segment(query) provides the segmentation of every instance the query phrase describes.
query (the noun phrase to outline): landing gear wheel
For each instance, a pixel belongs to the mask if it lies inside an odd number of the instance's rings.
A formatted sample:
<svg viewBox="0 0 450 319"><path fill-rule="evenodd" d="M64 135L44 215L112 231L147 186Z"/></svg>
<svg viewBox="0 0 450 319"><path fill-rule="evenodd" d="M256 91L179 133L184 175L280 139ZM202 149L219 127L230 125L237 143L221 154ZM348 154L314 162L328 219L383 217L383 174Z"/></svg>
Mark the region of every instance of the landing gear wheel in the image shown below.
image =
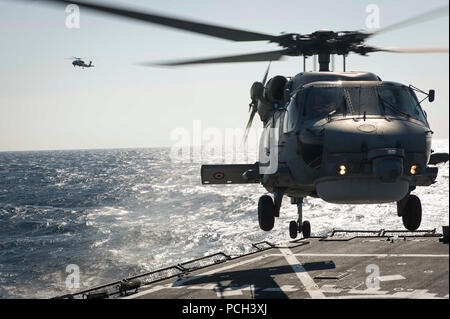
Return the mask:
<svg viewBox="0 0 450 319"><path fill-rule="evenodd" d="M291 238L294 239L296 238L298 233L298 229L297 222L295 221L291 221L289 225L289 233Z"/></svg>
<svg viewBox="0 0 450 319"><path fill-rule="evenodd" d="M309 221L304 221L302 227L303 238L309 238L311 234L311 227Z"/></svg>
<svg viewBox="0 0 450 319"><path fill-rule="evenodd" d="M402 213L402 217L403 223L406 229L410 231L415 231L420 227L422 215L422 208L420 199L414 195L410 195L405 207Z"/></svg>
<svg viewBox="0 0 450 319"><path fill-rule="evenodd" d="M258 204L258 219L260 228L265 231L269 231L273 229L274 225L275 215L275 209L273 201L271 197L267 195L263 195L265 196L260 197Z"/></svg>

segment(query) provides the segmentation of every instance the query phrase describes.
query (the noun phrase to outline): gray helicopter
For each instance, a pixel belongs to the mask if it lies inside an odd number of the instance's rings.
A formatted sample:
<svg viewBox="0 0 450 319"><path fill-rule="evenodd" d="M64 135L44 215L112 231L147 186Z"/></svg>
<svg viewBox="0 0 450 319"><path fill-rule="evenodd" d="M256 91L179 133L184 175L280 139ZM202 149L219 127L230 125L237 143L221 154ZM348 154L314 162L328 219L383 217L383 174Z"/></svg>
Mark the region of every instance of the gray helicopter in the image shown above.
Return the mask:
<svg viewBox="0 0 450 319"><path fill-rule="evenodd" d="M201 169L202 184L260 183L274 196L264 195L258 201L258 217L260 228L269 232L274 226L275 217L279 217L282 201L285 195L298 207L298 219L289 224L290 237L295 238L301 233L308 238L311 233L311 224L303 219L302 205L304 198L308 196L322 199L327 202L343 204L371 204L397 202L397 215L402 218L405 228L411 231L418 229L422 218L422 206L419 198L411 193L419 186L429 186L435 182L438 172L436 165L448 161L448 153L434 153L431 149L432 131L421 105L424 100L435 101L435 90L425 92L413 86L382 80L380 76L367 72L346 72L346 58L351 52L362 55L377 52L414 53L447 53L449 48L381 48L366 44L367 39L388 32L448 15L448 5L383 28L375 32L321 30L307 35L293 33L273 35L236 29L191 21L97 3L59 0L42 0L58 4L74 4L99 12L161 25L233 41L267 41L282 46L280 50L232 56L159 63L146 63L142 65L187 65L191 64L272 61L279 60L286 56L302 56L305 63L307 57L318 56L320 72L302 72L292 77L276 76L267 81L268 69L262 82L255 82L251 88L250 118L247 125L246 136L257 112L265 128L261 137L259 162L252 164L220 165L203 165ZM344 72L330 72L330 58L333 54L343 56ZM425 94L425 99L419 100L416 93Z"/></svg>
<svg viewBox="0 0 450 319"><path fill-rule="evenodd" d="M260 159L258 163L245 165L202 165L202 183L208 184L261 183L273 196L264 195L258 201L258 217L260 228L266 231L273 229L275 218L279 216L283 196L288 196L298 208L298 220L290 223L289 230L291 238L296 238L299 232L305 237L309 237L311 232L310 222L301 220L303 199L308 196L322 199L330 203L347 204L371 204L397 202L397 214L402 217L404 225L410 231L418 229L421 223L422 211L420 199L411 193L418 186L430 186L436 179L439 168L430 166L448 161L448 154L431 152L432 132L416 95L418 88L388 81L382 81L380 77L372 73L360 72L330 72L325 71L299 73L294 78L274 77L265 86L260 81L253 84L251 92L253 111L258 113L264 125L260 146ZM421 91L432 102L435 96L434 89L426 93ZM274 166L274 171L264 174L261 168ZM272 152L276 152L275 156L270 156Z"/></svg>
<svg viewBox="0 0 450 319"><path fill-rule="evenodd" d="M82 58L75 57L71 58L74 59L72 63L73 67L77 67L76 66L83 68L83 69L86 68L94 67L94 64L93 66L92 61L89 61L89 64L86 64L82 59Z"/></svg>

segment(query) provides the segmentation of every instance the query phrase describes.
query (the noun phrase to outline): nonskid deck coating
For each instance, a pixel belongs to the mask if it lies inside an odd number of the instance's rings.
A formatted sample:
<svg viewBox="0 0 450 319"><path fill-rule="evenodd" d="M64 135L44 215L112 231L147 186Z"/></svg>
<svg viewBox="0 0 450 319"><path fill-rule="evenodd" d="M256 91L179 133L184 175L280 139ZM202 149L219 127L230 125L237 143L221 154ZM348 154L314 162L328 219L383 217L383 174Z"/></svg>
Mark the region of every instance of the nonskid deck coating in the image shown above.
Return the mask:
<svg viewBox="0 0 450 319"><path fill-rule="evenodd" d="M348 237L310 238L288 243L284 246L278 246L201 269L190 272L184 275L141 287L138 292L123 298L188 299L254 299L291 298L295 299L314 298L449 298L449 246L437 237L422 236L406 237L375 237Z"/></svg>

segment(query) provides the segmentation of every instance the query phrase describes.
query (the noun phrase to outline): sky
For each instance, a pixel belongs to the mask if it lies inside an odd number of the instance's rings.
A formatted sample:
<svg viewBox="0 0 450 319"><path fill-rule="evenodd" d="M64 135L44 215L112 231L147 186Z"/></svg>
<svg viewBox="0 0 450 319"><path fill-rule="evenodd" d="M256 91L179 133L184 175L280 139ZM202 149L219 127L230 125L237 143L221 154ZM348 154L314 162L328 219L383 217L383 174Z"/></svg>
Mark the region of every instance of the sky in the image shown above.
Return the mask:
<svg viewBox="0 0 450 319"><path fill-rule="evenodd" d="M234 42L125 19L95 13L81 8L80 28L67 28L65 7L45 4L38 1L0 0L0 151L112 148L172 146L171 133L180 128L192 132L195 121L201 121L202 128L217 128L223 131L227 128L243 128L248 120L249 89L253 81L261 81L268 63L262 62L176 67L143 67L138 63L145 62L208 57L276 50L277 45L264 42ZM143 0L111 1L106 2L164 14L247 30L277 35L282 32L309 33L322 29L337 30L375 30L366 28L367 6L374 3L380 10L380 27L385 26L447 4L447 0L410 1L365 0L319 1L287 0L272 1L252 0L194 0L190 1L160 0L147 1ZM375 53L367 57L350 55L347 61L348 70L374 72L384 79L413 85L425 91L436 89L436 101L432 104L425 101L423 105L436 138L448 138L449 96L449 54L407 54ZM447 17L373 37L367 44L386 47L449 47L449 21ZM290 57L272 64L270 76L280 75L293 76L302 70L301 57ZM88 69L73 68L70 58L77 55L93 62L96 68ZM341 57L336 59L336 70L342 70ZM313 69L310 61L307 69Z"/></svg>

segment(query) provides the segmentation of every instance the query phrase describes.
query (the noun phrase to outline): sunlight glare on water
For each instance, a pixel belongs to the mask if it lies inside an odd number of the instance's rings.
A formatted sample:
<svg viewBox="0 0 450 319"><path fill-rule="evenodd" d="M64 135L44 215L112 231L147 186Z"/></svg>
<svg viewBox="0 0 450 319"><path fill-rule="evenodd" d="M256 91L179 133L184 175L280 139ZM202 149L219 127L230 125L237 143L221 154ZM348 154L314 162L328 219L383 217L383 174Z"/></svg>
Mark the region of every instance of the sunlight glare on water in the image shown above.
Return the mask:
<svg viewBox="0 0 450 319"><path fill-rule="evenodd" d="M233 256L251 251L251 243L260 241L281 242L289 240L288 231L289 221L296 219L296 207L284 199L280 216L271 232L260 231L257 220L257 201L267 191L259 185L200 185L200 163L175 164L169 160L169 148L29 152L0 153L0 298L26 297L45 298L72 292L65 287L66 265L75 264L80 267L80 289L114 281L160 267L173 265L194 258L221 251ZM396 204L368 205L333 205L318 199L306 198L304 206L304 219L311 221L313 235L323 235L334 228L361 229L403 229L402 220L396 216ZM414 191L422 200L424 213L421 229L438 228L448 224L449 163L440 166L437 184ZM436 140L433 146L436 152L448 152L449 140Z"/></svg>

